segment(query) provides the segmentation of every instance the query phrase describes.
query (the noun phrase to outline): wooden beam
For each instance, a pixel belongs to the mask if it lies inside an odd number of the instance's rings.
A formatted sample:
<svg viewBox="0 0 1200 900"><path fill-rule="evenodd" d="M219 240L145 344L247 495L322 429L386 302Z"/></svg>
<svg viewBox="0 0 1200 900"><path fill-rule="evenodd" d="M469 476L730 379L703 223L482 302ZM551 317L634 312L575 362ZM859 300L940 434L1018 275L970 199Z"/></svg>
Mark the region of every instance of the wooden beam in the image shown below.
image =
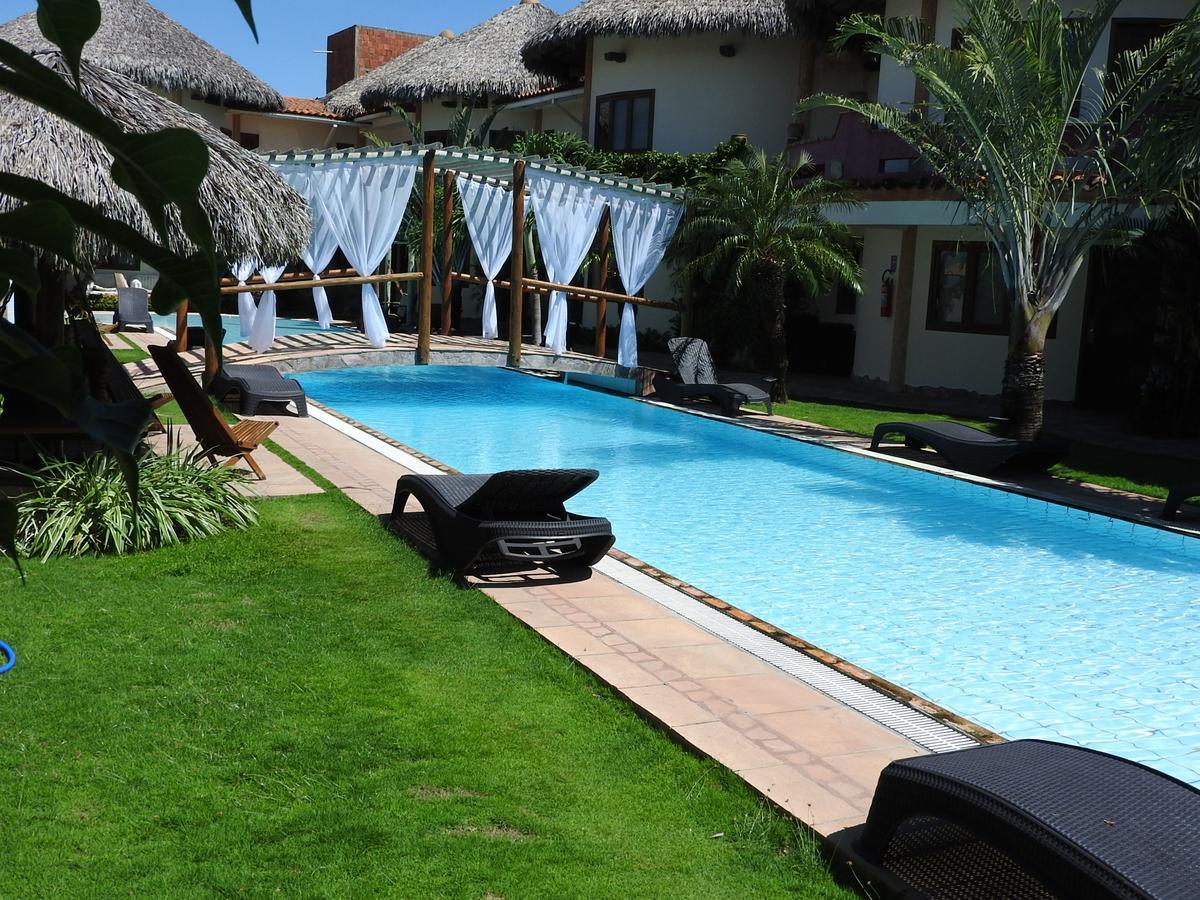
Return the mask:
<svg viewBox="0 0 1200 900"><path fill-rule="evenodd" d="M416 361L417 365L428 365L430 361L431 315L434 251L434 239L435 171L436 151L428 151L424 157L423 168L423 195L422 274L418 313L418 343Z"/></svg>
<svg viewBox="0 0 1200 900"><path fill-rule="evenodd" d="M423 280L424 272L414 272L331 278L318 281L312 279L281 282L270 288L277 293L293 290L308 289L319 286L327 288L367 284L418 281ZM256 293L266 290L263 284L242 286L234 285L220 288L221 295L234 295L244 293Z"/></svg>
<svg viewBox="0 0 1200 900"><path fill-rule="evenodd" d="M563 285L538 279L524 278L524 293L546 296L552 291L560 291L572 299L588 302L597 302L601 299L610 300L678 312L678 305L670 302L649 300L641 297L583 287L575 285ZM455 281L486 285L487 281L484 277L459 272L455 272ZM493 282L498 289L512 289L512 281L497 279Z"/></svg>
<svg viewBox="0 0 1200 900"><path fill-rule="evenodd" d="M449 336L452 329L452 321L453 273L452 268L454 249L453 218L455 182L455 172L447 170L443 175L442 227L443 231L442 256L442 279L441 292L442 314L441 334Z"/></svg>
<svg viewBox="0 0 1200 900"><path fill-rule="evenodd" d="M177 309L176 320L176 351L183 352L189 349L188 344L188 331L187 326L188 308L188 304L185 300Z"/></svg>
<svg viewBox="0 0 1200 900"><path fill-rule="evenodd" d="M525 266L524 254L526 165L524 160L517 160L514 164L512 185L513 217L512 251L510 264L511 278L509 313L509 343L508 366L519 367L521 362L523 320L522 309L526 281L524 276Z"/></svg>
<svg viewBox="0 0 1200 900"><path fill-rule="evenodd" d="M351 267L341 269L331 269L321 274L321 278L333 278L358 275L357 271ZM282 276L276 284L282 284L290 281L311 280L311 276L303 273L289 273ZM246 285L258 285L260 289L265 289L265 282L260 275L246 280ZM238 285L238 281L230 277L223 277L220 282L222 287Z"/></svg>
<svg viewBox="0 0 1200 900"><path fill-rule="evenodd" d="M611 214L609 207L605 205L599 233L598 263L594 285L598 290L606 290L608 278L609 255L612 235ZM602 358L606 357L607 325L607 298L597 298L596 319L595 356Z"/></svg>

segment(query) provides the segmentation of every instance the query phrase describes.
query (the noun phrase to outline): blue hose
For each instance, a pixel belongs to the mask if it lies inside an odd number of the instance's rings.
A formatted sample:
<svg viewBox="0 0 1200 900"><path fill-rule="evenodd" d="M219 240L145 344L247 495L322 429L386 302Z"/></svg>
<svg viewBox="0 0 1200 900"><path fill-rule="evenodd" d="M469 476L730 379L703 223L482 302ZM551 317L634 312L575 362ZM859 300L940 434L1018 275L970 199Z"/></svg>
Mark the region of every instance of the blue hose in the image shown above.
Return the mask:
<svg viewBox="0 0 1200 900"><path fill-rule="evenodd" d="M0 640L0 657L4 657L4 662L0 664L0 674L3 674L13 667L16 661L16 657L15 653L10 646Z"/></svg>

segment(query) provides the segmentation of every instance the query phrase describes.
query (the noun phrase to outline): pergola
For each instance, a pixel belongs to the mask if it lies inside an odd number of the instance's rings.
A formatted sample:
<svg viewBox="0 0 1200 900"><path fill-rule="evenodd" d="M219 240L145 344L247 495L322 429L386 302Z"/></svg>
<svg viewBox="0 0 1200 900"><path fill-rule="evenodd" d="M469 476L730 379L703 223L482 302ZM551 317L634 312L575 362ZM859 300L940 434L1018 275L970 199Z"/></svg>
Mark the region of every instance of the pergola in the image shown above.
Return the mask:
<svg viewBox="0 0 1200 900"><path fill-rule="evenodd" d="M440 333L451 333L451 299L454 282L488 284L487 278L452 270L454 254L453 213L456 180L461 178L498 188L511 197L512 231L509 280L494 279L491 284L509 290L508 364L520 366L523 306L525 293L560 292L570 298L597 303L596 356L605 356L607 302L612 301L674 310L676 305L604 290L613 246L613 226L609 208L606 204L594 242L601 261L593 286L570 285L571 275L559 282L531 278L526 275L524 233L530 178L549 177L564 184L563 192L572 194L572 185L594 187L615 203L626 197L640 198L637 204L653 213L665 212L677 222L685 197L682 189L565 165L537 157L519 158L492 152L433 144L335 150L287 151L264 157L284 178L336 165L340 168L391 163L417 166L423 177L421 271L375 275L348 269L314 273L315 277L280 278L273 284L258 278L221 288L227 294L397 282L419 282L417 364L429 364L432 330L432 304L435 251L436 182L441 177L444 187L440 213L443 225Z"/></svg>

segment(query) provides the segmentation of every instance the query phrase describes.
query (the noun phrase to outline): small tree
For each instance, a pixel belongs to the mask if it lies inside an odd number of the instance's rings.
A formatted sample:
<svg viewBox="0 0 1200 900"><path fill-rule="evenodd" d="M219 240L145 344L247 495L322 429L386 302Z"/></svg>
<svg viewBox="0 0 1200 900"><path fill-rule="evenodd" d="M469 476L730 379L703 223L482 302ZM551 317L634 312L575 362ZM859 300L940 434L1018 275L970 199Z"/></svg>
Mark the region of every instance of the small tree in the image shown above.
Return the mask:
<svg viewBox="0 0 1200 900"><path fill-rule="evenodd" d="M1194 157L1200 133L1200 107L1194 74L1200 66L1199 6L1167 33L1140 51L1124 53L1109 71L1089 68L1120 0L1100 0L1093 11L1064 13L1057 0L961 0L960 47L950 48L935 44L921 20L856 14L841 22L835 41L842 44L861 35L871 39L873 52L892 58L927 87L931 98L907 114L887 105L819 94L800 104L802 109L831 105L855 111L908 141L960 197L986 234L1011 302L1011 332L1002 390L1002 411L1015 437L1030 439L1041 430L1044 398L1044 352L1047 333L1091 247L1102 241L1127 238L1136 230L1133 218L1178 182L1183 162Z"/></svg>
<svg viewBox="0 0 1200 900"><path fill-rule="evenodd" d="M837 282L859 289L858 240L847 228L826 218L825 209L855 206L852 196L843 186L818 178L802 181L811 161L804 156L790 162L785 155L769 157L760 151L727 163L721 171L709 177L690 203L689 214L676 239L672 255L678 266L677 277L686 283L701 280L728 293L730 298L753 308L762 319L776 384L776 401L787 402L788 351L786 325L788 284L795 283L810 297L818 296Z"/></svg>

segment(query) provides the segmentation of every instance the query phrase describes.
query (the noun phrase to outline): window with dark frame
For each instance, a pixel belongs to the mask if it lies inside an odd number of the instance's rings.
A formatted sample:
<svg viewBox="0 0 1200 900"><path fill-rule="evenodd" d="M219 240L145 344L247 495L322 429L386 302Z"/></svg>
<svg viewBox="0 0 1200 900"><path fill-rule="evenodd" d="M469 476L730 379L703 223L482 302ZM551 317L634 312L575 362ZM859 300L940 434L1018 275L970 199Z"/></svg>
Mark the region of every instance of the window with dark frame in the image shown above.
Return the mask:
<svg viewBox="0 0 1200 900"><path fill-rule="evenodd" d="M594 142L597 149L614 152L643 152L652 149L655 95L652 90L609 94L597 97Z"/></svg>
<svg viewBox="0 0 1200 900"><path fill-rule="evenodd" d="M990 246L984 242L934 242L932 249L929 298L926 326L928 330L955 331L989 334L1007 334L1010 312L1000 272L995 265Z"/></svg>

